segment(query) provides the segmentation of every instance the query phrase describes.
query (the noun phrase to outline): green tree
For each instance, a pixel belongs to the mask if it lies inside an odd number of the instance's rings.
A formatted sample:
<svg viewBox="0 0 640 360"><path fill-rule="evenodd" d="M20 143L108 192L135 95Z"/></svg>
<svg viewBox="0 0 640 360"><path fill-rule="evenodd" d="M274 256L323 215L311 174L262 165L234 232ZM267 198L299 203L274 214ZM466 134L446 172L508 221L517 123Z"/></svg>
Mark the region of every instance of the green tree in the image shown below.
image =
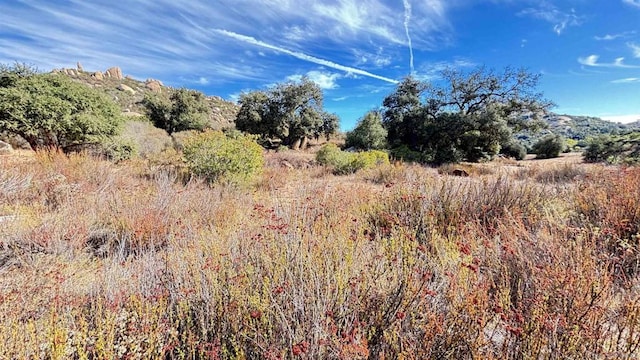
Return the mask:
<svg viewBox="0 0 640 360"><path fill-rule="evenodd" d="M318 85L305 77L299 82L289 82L278 85L266 91L258 91L242 94L239 101L241 106L236 121L236 129L261 136L265 143L275 138L283 145L296 149L304 146L309 138L318 138L323 135L328 136L337 131L339 118L335 115L328 113L323 109L323 94Z"/></svg>
<svg viewBox="0 0 640 360"><path fill-rule="evenodd" d="M156 127L166 130L170 134L181 131L190 130L202 130L207 126L210 113L210 108L203 93L195 90L181 88L172 91L169 97L167 98L157 94L147 95L143 101L147 115Z"/></svg>
<svg viewBox="0 0 640 360"><path fill-rule="evenodd" d="M358 149L369 150L376 149L378 150L386 148L387 144L387 132L382 123L382 117L380 113L376 111L370 111L361 119L359 121L353 131L347 133L346 140L346 147L354 147Z"/></svg>
<svg viewBox="0 0 640 360"><path fill-rule="evenodd" d="M100 143L110 136L115 135L120 131L123 121L118 106L103 94L87 86L73 81L67 77L56 74L42 74L24 65L7 66L3 64L0 68L0 132L17 135L27 141L33 150L44 148L58 148L66 151L75 147Z"/></svg>
<svg viewBox="0 0 640 360"><path fill-rule="evenodd" d="M630 133L619 135L602 135L589 139L588 144L583 155L586 162L604 162L612 164L635 164L640 163L640 132L630 132Z"/></svg>
<svg viewBox="0 0 640 360"><path fill-rule="evenodd" d="M394 147L403 147L411 151L421 153L423 161L437 164L464 160L475 161L491 158L499 152L503 144L508 144L512 139L514 132L527 130L534 131L544 126L540 117L551 104L534 91L540 76L523 70L505 69L503 73L497 74L484 68L479 68L468 73L449 69L442 72L442 86L423 83L411 77L405 78L397 87L395 92L386 97L383 102L384 110L383 123L388 132L389 143Z"/></svg>
<svg viewBox="0 0 640 360"><path fill-rule="evenodd" d="M566 148L565 139L561 135L553 134L549 134L544 137L537 142L532 146L532 152L536 154L536 158L543 159L555 158L559 156L562 151Z"/></svg>

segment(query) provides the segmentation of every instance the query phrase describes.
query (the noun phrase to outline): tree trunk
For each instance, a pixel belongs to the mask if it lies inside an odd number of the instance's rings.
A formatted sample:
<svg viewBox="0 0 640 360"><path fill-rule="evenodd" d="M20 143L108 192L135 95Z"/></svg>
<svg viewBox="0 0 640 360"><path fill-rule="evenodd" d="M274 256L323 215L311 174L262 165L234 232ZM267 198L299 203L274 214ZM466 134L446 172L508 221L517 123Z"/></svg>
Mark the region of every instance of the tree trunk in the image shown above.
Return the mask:
<svg viewBox="0 0 640 360"><path fill-rule="evenodd" d="M299 150L300 148L301 142L302 142L300 138L296 140L291 144L291 149L294 150Z"/></svg>
<svg viewBox="0 0 640 360"><path fill-rule="evenodd" d="M37 136L20 134L20 135L30 146L33 151L35 151L39 150L39 145L38 138Z"/></svg>

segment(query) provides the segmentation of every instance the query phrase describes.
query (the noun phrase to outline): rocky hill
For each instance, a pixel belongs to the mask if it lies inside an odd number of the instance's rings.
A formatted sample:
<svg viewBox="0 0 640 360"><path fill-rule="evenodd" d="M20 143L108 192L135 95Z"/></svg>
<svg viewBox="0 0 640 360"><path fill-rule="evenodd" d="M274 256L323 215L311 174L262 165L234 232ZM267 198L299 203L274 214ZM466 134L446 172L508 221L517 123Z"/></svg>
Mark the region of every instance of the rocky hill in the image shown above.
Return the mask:
<svg viewBox="0 0 640 360"><path fill-rule="evenodd" d="M542 117L549 127L541 131L537 134L533 135L525 133L518 134L517 137L522 143L529 147L539 139L550 133L559 134L568 139L572 139L581 142L591 137L603 134L617 134L640 129L640 122L625 124L611 122L597 117L583 116L579 116L563 114L548 113Z"/></svg>
<svg viewBox="0 0 640 360"><path fill-rule="evenodd" d="M64 69L54 69L52 72L66 75L75 80L102 91L106 93L120 105L123 113L129 116L139 116L145 112L141 104L146 94L155 94L168 96L171 88L164 85L161 81L154 79L149 79L142 81L133 78L129 76L125 76L119 67L112 67L103 72L101 71L85 71L79 62L75 69L68 68ZM211 108L210 124L213 129L233 128L235 119L239 108L236 104L225 100L217 96L206 96Z"/></svg>

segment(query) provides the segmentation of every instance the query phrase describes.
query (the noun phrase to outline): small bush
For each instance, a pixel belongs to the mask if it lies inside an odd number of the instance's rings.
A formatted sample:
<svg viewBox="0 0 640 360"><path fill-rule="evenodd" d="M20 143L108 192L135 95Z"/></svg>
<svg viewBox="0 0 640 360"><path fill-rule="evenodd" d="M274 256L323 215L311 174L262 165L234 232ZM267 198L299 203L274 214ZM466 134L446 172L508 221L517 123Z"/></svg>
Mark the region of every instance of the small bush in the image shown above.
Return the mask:
<svg viewBox="0 0 640 360"><path fill-rule="evenodd" d="M262 147L258 145L253 137L235 134L233 138L227 136L219 131L208 131L193 136L185 140L184 149L184 157L189 171L194 175L202 177L211 182L223 182L235 184L246 184L254 180L262 171L264 160Z"/></svg>
<svg viewBox="0 0 640 360"><path fill-rule="evenodd" d="M532 150L538 159L545 159L554 158L558 157L565 147L565 141L563 137L559 135L552 135L552 134L544 137L533 145Z"/></svg>
<svg viewBox="0 0 640 360"><path fill-rule="evenodd" d="M390 152L392 157L395 159L401 160L407 162L415 162L420 163L424 162L424 158L423 154L417 151L411 150L407 145L402 145L391 150Z"/></svg>
<svg viewBox="0 0 640 360"><path fill-rule="evenodd" d="M374 150L356 153L345 152L340 150L335 144L329 143L321 148L316 155L316 161L323 165L333 167L333 173L337 175L342 175L354 173L359 170L373 168L379 165L389 164L389 158L387 153L379 150Z"/></svg>
<svg viewBox="0 0 640 360"><path fill-rule="evenodd" d="M172 139L165 130L154 127L151 122L142 120L134 120L125 123L123 131L119 137L128 139L135 144L139 155L144 158L148 158L161 153L172 146Z"/></svg>
<svg viewBox="0 0 640 360"><path fill-rule="evenodd" d="M110 138L101 143L99 147L99 151L105 155L110 161L118 162L131 159L138 154L138 150L136 142L132 139L120 137L113 137L115 138Z"/></svg>
<svg viewBox="0 0 640 360"><path fill-rule="evenodd" d="M526 157L527 153L526 147L520 143L516 141L510 141L509 143L503 144L500 153L508 157L512 158L516 160L522 160Z"/></svg>

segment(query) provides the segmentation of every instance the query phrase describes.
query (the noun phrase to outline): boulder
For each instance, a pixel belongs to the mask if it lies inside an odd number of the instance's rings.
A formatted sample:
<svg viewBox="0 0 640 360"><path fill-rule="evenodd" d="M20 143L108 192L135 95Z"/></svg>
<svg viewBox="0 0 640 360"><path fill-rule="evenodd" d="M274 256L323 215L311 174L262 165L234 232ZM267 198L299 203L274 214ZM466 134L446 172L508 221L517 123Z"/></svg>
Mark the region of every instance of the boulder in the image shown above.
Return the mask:
<svg viewBox="0 0 640 360"><path fill-rule="evenodd" d="M161 92L163 84L160 81L152 79L147 79L145 83L146 88L152 91L152 92L159 93Z"/></svg>
<svg viewBox="0 0 640 360"><path fill-rule="evenodd" d="M80 72L84 72L84 70L82 65L78 60L77 65L77 71Z"/></svg>
<svg viewBox="0 0 640 360"><path fill-rule="evenodd" d="M1 141L0 142L0 154L6 154L12 152L13 149L12 149L11 145L5 142Z"/></svg>
<svg viewBox="0 0 640 360"><path fill-rule="evenodd" d="M135 94L135 90L127 85L123 84L120 84L117 88L118 90L130 93L131 94Z"/></svg>
<svg viewBox="0 0 640 360"><path fill-rule="evenodd" d="M123 80L123 75L121 69L118 67L113 67L106 70L105 75L106 77L113 78L119 80Z"/></svg>
<svg viewBox="0 0 640 360"><path fill-rule="evenodd" d="M104 79L104 77L103 73L98 71L91 74L91 76L93 79L100 80L100 81Z"/></svg>

